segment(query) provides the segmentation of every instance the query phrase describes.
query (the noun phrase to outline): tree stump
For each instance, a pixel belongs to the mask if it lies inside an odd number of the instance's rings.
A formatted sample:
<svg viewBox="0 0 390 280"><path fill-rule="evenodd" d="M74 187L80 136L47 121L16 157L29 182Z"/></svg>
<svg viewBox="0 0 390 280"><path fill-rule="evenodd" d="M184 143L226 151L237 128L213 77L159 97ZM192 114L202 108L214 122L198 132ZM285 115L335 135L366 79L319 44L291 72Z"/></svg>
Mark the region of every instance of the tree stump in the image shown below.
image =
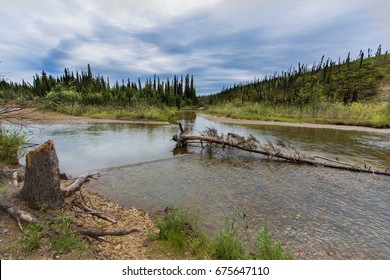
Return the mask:
<svg viewBox="0 0 390 280"><path fill-rule="evenodd" d="M49 140L37 148L26 155L26 163L25 182L20 194L22 199L28 201L30 207L38 209L43 207L53 209L58 209L64 205L64 199L62 195L60 187L59 168L59 163L55 149L54 144L52 140Z"/></svg>

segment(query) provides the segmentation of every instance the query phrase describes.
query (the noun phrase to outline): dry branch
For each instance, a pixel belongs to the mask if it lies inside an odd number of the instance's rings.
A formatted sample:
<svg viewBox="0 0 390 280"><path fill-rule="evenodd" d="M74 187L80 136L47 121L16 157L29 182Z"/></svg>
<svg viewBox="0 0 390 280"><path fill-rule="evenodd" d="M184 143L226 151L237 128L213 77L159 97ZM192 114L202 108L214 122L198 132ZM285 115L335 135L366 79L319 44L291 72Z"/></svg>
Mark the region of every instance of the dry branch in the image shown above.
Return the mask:
<svg viewBox="0 0 390 280"><path fill-rule="evenodd" d="M36 223L38 222L36 218L31 214L25 211L18 209L11 204L6 198L3 194L0 194L0 209L3 210L13 217L17 222L19 226L19 227L23 232L20 222L21 220L30 223Z"/></svg>
<svg viewBox="0 0 390 280"><path fill-rule="evenodd" d="M116 224L117 222L117 221L104 215L101 213L85 205L80 199L77 198L72 201L72 204L78 207L87 213L105 220L113 224Z"/></svg>
<svg viewBox="0 0 390 280"><path fill-rule="evenodd" d="M142 232L142 230L137 228L123 229L114 231L110 231L96 230L86 229L79 227L75 226L74 229L79 233L83 235L88 236L93 238L98 239L103 236L122 236L130 234L136 232Z"/></svg>
<svg viewBox="0 0 390 280"><path fill-rule="evenodd" d="M90 178L91 178L95 175L99 175L97 174L92 174L88 172L78 177L73 183L66 187L61 190L63 195L66 197L70 195L79 190L84 183Z"/></svg>
<svg viewBox="0 0 390 280"><path fill-rule="evenodd" d="M278 149L269 141L266 145L261 145L258 140L251 135L246 139L243 137L235 134L229 133L227 138L218 135L214 129L206 135L187 135L189 134L174 135L173 140L177 142L177 146L186 146L189 141L198 141L201 143L206 142L220 145L223 147L227 146L250 152L264 155L271 158L282 159L294 163L307 164L316 166L320 166L339 169L369 173L390 176L390 172L387 170L375 170L370 167L362 167L341 162L337 162L318 156L307 156L295 151L289 154L287 150ZM317 160L322 159L324 160Z"/></svg>
<svg viewBox="0 0 390 280"><path fill-rule="evenodd" d="M0 110L0 114L6 114L11 112L18 111L22 110L22 108L1 108Z"/></svg>

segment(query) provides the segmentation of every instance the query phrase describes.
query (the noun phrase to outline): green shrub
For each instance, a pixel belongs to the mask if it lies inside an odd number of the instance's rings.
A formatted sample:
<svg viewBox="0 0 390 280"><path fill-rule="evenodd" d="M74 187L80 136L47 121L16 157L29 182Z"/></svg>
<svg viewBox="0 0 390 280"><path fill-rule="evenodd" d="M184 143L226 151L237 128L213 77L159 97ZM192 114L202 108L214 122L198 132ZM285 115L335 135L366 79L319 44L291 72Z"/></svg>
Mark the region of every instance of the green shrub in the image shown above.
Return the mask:
<svg viewBox="0 0 390 280"><path fill-rule="evenodd" d="M249 227L247 219L247 212L245 209L239 210L235 208L232 215L225 218L225 223L223 229L218 232L211 246L211 255L212 259L221 260L231 260L248 259L248 255L245 251L244 246L241 235L245 235L246 231Z"/></svg>
<svg viewBox="0 0 390 280"><path fill-rule="evenodd" d="M212 245L211 254L211 258L217 260L234 260L247 259L248 257L244 249L242 240L237 236L228 230L224 230L226 231L219 232L216 236Z"/></svg>
<svg viewBox="0 0 390 280"><path fill-rule="evenodd" d="M190 224L188 216L187 211L181 208L176 209L170 210L169 209L164 219L157 221L156 226L158 227L159 231L157 239L162 240L168 240L172 245L176 249L180 250L184 249L186 242L186 237L190 235L192 231L192 228Z"/></svg>
<svg viewBox="0 0 390 280"><path fill-rule="evenodd" d="M44 107L50 109L54 110L58 107L62 105L70 104L73 106L81 101L81 97L80 94L72 90L64 89L60 86L55 89L49 92L43 101Z"/></svg>
<svg viewBox="0 0 390 280"><path fill-rule="evenodd" d="M256 236L256 240L257 256L258 259L267 260L289 260L293 259L293 257L291 253L283 249L278 241L275 242L271 240L270 236L269 236L267 228L263 225L258 232Z"/></svg>
<svg viewBox="0 0 390 280"><path fill-rule="evenodd" d="M20 133L20 131L9 129L1 128L0 126L0 162L2 162L6 164L17 164L18 162L18 152L23 144L25 143L25 136Z"/></svg>
<svg viewBox="0 0 390 280"><path fill-rule="evenodd" d="M179 208L172 210L168 210L168 211L164 219L160 220L157 222L157 226L159 229L159 239L166 240L167 240L171 232L185 232L190 230L190 227L188 218L187 211L181 208Z"/></svg>
<svg viewBox="0 0 390 280"><path fill-rule="evenodd" d="M52 248L58 253L68 252L75 249L82 251L85 247L84 243L78 240L76 236L73 234L60 234L52 244Z"/></svg>
<svg viewBox="0 0 390 280"><path fill-rule="evenodd" d="M42 229L39 225L35 224L29 224L24 231L27 237L25 240L25 247L28 251L32 251L39 248L41 245L41 239L44 234L43 230Z"/></svg>

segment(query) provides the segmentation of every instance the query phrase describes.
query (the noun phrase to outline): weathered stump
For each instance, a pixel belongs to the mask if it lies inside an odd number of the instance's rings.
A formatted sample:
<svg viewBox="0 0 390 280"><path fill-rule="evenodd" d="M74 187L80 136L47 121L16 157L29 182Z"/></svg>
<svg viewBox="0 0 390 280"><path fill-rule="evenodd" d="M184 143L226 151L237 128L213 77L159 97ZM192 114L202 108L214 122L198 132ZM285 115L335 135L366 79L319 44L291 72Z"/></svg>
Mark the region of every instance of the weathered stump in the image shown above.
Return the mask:
<svg viewBox="0 0 390 280"><path fill-rule="evenodd" d="M62 207L64 204L64 199L60 188L59 167L59 163L55 149L54 144L52 140L49 140L37 148L26 155L26 163L25 182L20 194L22 198L28 201L30 207L35 208L48 207L46 208L56 209Z"/></svg>

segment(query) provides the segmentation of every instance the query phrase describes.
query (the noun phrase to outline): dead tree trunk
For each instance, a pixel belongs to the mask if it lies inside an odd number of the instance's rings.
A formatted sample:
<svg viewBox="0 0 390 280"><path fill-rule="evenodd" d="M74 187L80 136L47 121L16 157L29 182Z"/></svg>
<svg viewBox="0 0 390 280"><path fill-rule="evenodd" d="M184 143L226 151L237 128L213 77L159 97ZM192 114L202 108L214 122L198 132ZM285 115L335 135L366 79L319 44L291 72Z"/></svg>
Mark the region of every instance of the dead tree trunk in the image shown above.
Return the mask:
<svg viewBox="0 0 390 280"><path fill-rule="evenodd" d="M28 201L30 207L37 208L44 206L53 209L58 209L64 205L64 199L60 187L59 168L59 164L53 141L49 140L37 148L26 155L26 163L25 182L20 194L21 198Z"/></svg>
<svg viewBox="0 0 390 280"><path fill-rule="evenodd" d="M219 136L215 130L211 130L212 133L208 132L211 136L207 135L187 135L189 134L174 135L173 140L176 141L178 146L187 145L188 141L195 141L212 143L221 145L222 147L227 146L235 148L254 153L262 154L271 158L275 158L284 160L295 163L306 164L346 170L390 176L389 170L375 170L370 167L362 167L341 162L336 162L332 160L317 156L309 156L303 155L295 151L291 154L284 152L280 149L275 148L270 142L266 146L262 145L251 135L246 139L238 135L232 134L228 134L228 137ZM234 137L229 140L229 135Z"/></svg>

